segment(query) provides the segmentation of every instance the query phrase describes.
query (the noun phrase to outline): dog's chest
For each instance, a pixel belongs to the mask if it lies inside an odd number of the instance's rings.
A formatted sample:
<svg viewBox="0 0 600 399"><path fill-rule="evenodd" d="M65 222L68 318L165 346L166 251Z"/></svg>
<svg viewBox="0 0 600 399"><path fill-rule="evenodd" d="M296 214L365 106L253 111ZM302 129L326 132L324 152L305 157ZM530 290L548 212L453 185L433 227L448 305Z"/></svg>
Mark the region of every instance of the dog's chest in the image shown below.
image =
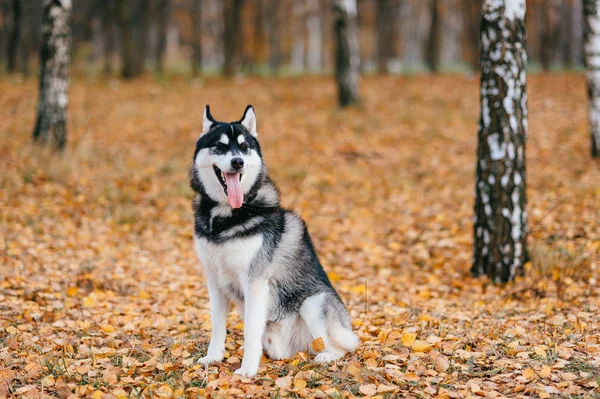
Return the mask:
<svg viewBox="0 0 600 399"><path fill-rule="evenodd" d="M218 277L219 283L223 288L232 283L236 286L240 286L242 281L246 280L247 273L254 258L255 258L263 243L263 238L261 233L253 236L229 240L223 243L213 243L204 238L195 236L195 242L200 259L206 269Z"/></svg>

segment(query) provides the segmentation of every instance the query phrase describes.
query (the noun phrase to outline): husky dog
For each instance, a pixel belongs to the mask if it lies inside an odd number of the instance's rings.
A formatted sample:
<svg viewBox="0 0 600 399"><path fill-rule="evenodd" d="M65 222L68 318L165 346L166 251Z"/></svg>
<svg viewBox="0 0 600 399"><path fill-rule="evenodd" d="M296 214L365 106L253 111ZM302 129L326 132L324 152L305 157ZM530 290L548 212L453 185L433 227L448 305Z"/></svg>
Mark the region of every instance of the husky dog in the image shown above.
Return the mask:
<svg viewBox="0 0 600 399"><path fill-rule="evenodd" d="M257 138L256 117L253 107L248 105L240 121L229 123L214 121L208 105L204 110L203 133L198 139L190 171L191 186L196 194L193 204L195 226L194 238L199 258L205 269L210 299L212 335L206 356L198 361L204 364L221 361L224 355L226 334L226 319L231 301L235 302L243 314L244 324L244 354L241 366L235 373L247 376L256 375L264 348L271 359L285 359L300 351L310 350L312 341L321 337L325 349L316 355L316 362L329 362L340 358L357 347L360 342L352 330L348 311L332 286L318 259L304 221L292 211L281 208L278 189L268 175Z"/></svg>

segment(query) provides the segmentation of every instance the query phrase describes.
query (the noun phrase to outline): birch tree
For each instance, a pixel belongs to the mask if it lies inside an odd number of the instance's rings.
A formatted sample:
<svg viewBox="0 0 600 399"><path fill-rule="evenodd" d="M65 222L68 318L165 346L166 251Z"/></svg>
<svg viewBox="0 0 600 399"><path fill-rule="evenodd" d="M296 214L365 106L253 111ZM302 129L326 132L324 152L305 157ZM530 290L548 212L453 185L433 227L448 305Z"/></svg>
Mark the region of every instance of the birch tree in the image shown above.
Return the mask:
<svg viewBox="0 0 600 399"><path fill-rule="evenodd" d="M39 99L37 111L37 118L33 134L34 141L42 143L52 142L56 148L63 149L67 139L67 129L66 125L68 97L68 71L70 62L71 38L70 22L72 5L70 0L45 0L44 4L41 29L42 39L40 54L40 69Z"/></svg>
<svg viewBox="0 0 600 399"><path fill-rule="evenodd" d="M356 17L357 19L357 7L356 0L335 0L334 5L335 19L334 28L336 40L336 78L338 86L339 102L340 106L345 107L358 102L358 88L360 61L359 52L359 46Z"/></svg>
<svg viewBox="0 0 600 399"><path fill-rule="evenodd" d="M592 157L600 157L600 4L600 0L584 0L584 5L583 9L584 17L584 31L585 61L587 69L587 84L589 100L589 117L591 133L591 151Z"/></svg>
<svg viewBox="0 0 600 399"><path fill-rule="evenodd" d="M527 127L526 58L525 0L485 0L483 4L481 32L481 90L480 94L481 108L478 136L474 230L474 258L471 273L476 276L486 274L495 282L508 282L522 272L524 263L528 260L527 245L526 178L525 171L525 142Z"/></svg>

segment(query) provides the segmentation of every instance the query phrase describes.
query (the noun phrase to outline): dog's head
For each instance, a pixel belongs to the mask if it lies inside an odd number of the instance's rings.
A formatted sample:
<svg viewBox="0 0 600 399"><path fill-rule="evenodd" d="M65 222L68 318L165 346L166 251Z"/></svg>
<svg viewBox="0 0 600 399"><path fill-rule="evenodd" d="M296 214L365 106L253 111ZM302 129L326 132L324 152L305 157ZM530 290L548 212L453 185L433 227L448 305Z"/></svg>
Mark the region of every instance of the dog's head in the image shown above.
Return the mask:
<svg viewBox="0 0 600 399"><path fill-rule="evenodd" d="M191 186L195 191L208 196L214 201L222 203L229 203L232 208L240 208L244 201L244 195L248 193L259 179L263 169L262 155L257 138L256 115L252 106L247 106L241 119L235 122L227 123L214 120L207 105L204 111L202 136L198 139L190 172L191 178Z"/></svg>

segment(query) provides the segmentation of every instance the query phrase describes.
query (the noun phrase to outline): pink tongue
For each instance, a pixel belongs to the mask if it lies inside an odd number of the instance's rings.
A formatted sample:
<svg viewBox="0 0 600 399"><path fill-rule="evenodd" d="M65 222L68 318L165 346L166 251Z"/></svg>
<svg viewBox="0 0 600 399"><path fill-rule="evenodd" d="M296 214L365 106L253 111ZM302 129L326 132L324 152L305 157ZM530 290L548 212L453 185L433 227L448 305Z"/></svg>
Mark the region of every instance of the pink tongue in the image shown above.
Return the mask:
<svg viewBox="0 0 600 399"><path fill-rule="evenodd" d="M243 194L240 182L240 177L238 173L224 173L227 187L228 201L232 208L240 208L243 203Z"/></svg>

